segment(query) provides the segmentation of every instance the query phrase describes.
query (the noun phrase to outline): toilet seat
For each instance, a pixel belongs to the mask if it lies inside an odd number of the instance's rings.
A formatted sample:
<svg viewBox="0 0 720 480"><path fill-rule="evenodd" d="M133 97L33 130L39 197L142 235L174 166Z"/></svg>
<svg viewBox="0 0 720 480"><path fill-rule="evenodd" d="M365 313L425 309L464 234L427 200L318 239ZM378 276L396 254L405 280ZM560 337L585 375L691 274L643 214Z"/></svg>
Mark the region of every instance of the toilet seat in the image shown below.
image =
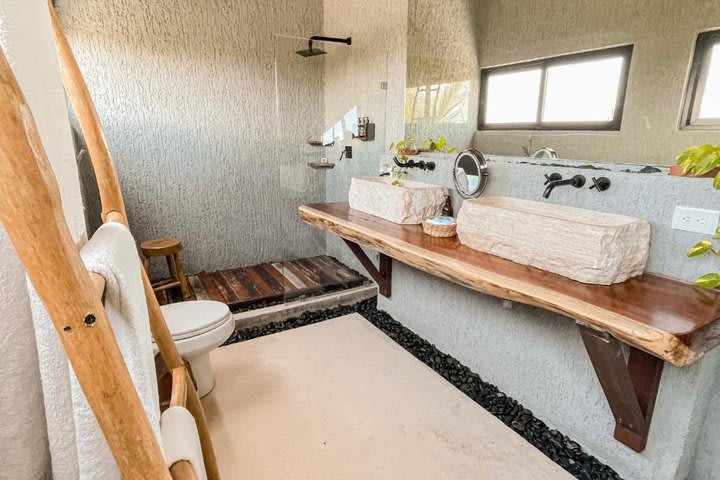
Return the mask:
<svg viewBox="0 0 720 480"><path fill-rule="evenodd" d="M172 337L176 341L196 337L213 330L227 322L232 316L228 306L221 302L205 300L199 300L176 303L162 306L161 309Z"/></svg>

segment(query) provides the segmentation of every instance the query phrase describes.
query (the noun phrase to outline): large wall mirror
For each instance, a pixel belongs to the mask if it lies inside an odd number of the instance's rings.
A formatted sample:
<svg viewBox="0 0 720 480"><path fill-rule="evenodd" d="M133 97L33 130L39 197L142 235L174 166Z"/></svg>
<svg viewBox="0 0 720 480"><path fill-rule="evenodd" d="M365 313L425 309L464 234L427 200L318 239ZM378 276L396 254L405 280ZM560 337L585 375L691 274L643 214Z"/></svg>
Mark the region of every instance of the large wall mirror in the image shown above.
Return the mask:
<svg viewBox="0 0 720 480"><path fill-rule="evenodd" d="M628 2L624 0L593 0L585 2L513 0L409 0L405 134L417 139L444 137L459 150L471 147L490 155L529 156L544 147L554 150L558 158L602 162L670 165L686 146L720 142L720 3L703 0L671 0L664 2Z"/></svg>

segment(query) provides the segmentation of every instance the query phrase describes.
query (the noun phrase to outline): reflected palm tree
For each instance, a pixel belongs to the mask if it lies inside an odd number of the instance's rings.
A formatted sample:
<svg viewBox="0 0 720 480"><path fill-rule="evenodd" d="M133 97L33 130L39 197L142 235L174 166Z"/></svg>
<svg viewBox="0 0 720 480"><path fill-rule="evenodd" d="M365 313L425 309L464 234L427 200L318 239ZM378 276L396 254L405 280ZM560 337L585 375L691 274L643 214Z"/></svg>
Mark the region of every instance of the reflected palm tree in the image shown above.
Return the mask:
<svg viewBox="0 0 720 480"><path fill-rule="evenodd" d="M405 117L406 123L412 123L421 120L431 123L466 123L468 119L468 114L470 90L470 81L465 81L446 83L432 84L408 88L406 92L405 105Z"/></svg>

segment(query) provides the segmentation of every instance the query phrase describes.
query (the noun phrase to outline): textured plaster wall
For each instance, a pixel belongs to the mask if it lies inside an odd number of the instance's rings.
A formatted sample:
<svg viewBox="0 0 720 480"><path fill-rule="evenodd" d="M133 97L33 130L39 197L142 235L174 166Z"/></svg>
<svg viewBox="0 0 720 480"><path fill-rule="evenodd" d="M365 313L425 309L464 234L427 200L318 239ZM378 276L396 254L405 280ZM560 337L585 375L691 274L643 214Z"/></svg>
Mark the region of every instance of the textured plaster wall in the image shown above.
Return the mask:
<svg viewBox="0 0 720 480"><path fill-rule="evenodd" d="M4 229L0 227L0 306L3 328L0 334L0 439L0 478L25 479L50 478L46 428L43 413L43 403L37 357L38 353L28 297L26 279L22 266ZM40 1L0 0L0 44L10 63L32 111L44 148L58 181L67 221L74 237L80 245L85 240L85 229L78 177L67 112L46 4Z"/></svg>
<svg viewBox="0 0 720 480"><path fill-rule="evenodd" d="M480 66L485 67L628 43L635 44L628 85L622 128L620 132L549 132L545 133L480 131L475 134L474 145L484 152L509 155L522 155L521 145L527 145L532 137L532 148L547 146L556 149L562 158L577 158L605 162L635 162L667 165L673 163L675 156L687 146L720 142L720 131L682 131L678 128L682 100L697 34L703 29L720 28L720 2L713 0L600 0L569 2L562 0L545 0L540 4L526 0L489 0L476 3L480 9L479 42Z"/></svg>
<svg viewBox="0 0 720 480"><path fill-rule="evenodd" d="M706 410L706 416L698 415L698 421L702 423L702 430L695 449L695 459L689 477L690 480L714 480L720 478L720 410L718 407L720 404L720 376L717 376L713 385Z"/></svg>
<svg viewBox="0 0 720 480"><path fill-rule="evenodd" d="M317 83L318 70L289 72L282 69L289 54L275 34L310 36L322 32L322 1L256 0L237 2L229 0L181 1L160 0L60 1L60 18L98 109L111 152L116 162L133 232L138 241L165 236L178 237L185 246L184 261L189 272L231 267L288 257L316 254L324 249L324 235L300 227L296 205L324 197L324 178L306 167L302 152L288 146L288 138L278 127L278 117L290 111L279 104L275 89L279 81L282 102L293 102L292 114L312 124L318 121L321 90L304 90L301 98L288 98L287 82ZM88 203L96 208L96 201L89 198Z"/></svg>
<svg viewBox="0 0 720 480"><path fill-rule="evenodd" d="M522 403L542 419L579 442L591 453L607 463L627 479L652 480L696 478L704 480L713 476L689 476L690 471L710 472L718 467L717 417L710 410L705 423L706 407L719 399L713 388L720 356L714 352L690 368L679 369L666 364L647 449L639 455L612 439L613 419L574 323L565 317L537 308L515 304L512 310L503 310L501 300L474 292L395 262L393 270L393 295L391 299L380 298L380 307L417 333L451 354ZM688 260L682 255L687 247L700 239L701 235L675 231L670 228L673 207L678 204L694 207L705 206L706 196L714 194L708 181L689 181L660 174L624 173L620 167L601 173L612 180L612 188L602 195L586 189L558 188L548 202L630 215L650 220L653 231L648 270L690 280L713 267L712 259ZM556 171L567 177L580 173L588 176L600 173L576 168L579 162L570 162L568 167L541 166L519 163L525 159L491 157L489 186L485 195L500 195L541 201L543 174ZM434 156L439 166L435 172L412 173L411 178L452 187L452 156ZM337 245L339 255L357 268L361 268L347 250ZM453 193L453 202L457 211L462 201ZM693 468L696 446L699 457ZM697 438L707 439L701 445Z"/></svg>
<svg viewBox="0 0 720 480"><path fill-rule="evenodd" d="M331 148L326 148L324 154L332 161L337 160L344 145L353 145L353 159L338 162L334 169L326 173L327 185L326 201L337 201L346 199L351 177L377 174L378 168L377 160L385 151L389 143L403 137L403 118L394 113L403 109L406 57L407 1L388 2L351 0L324 0L324 31L326 35L343 37L352 36L354 45L346 49L337 50L325 60L325 122L330 125L342 118L343 114L355 105L360 116L368 116L376 125L376 140L368 142L346 139ZM381 82L387 82L387 89L382 88ZM329 237L330 242L338 241Z"/></svg>

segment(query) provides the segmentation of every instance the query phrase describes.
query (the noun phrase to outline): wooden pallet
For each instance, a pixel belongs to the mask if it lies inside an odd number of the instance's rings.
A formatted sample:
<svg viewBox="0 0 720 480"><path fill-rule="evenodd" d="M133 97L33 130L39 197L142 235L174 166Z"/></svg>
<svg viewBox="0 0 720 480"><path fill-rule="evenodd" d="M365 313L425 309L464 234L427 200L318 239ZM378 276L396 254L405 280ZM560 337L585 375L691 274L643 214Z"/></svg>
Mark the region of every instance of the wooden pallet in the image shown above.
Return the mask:
<svg viewBox="0 0 720 480"><path fill-rule="evenodd" d="M226 303L234 312L262 307L302 297L318 295L335 291L359 286L367 281L362 275L329 256L324 255L280 262L265 263L252 266L212 272L201 272L197 277L199 282L190 281L196 296Z"/></svg>

